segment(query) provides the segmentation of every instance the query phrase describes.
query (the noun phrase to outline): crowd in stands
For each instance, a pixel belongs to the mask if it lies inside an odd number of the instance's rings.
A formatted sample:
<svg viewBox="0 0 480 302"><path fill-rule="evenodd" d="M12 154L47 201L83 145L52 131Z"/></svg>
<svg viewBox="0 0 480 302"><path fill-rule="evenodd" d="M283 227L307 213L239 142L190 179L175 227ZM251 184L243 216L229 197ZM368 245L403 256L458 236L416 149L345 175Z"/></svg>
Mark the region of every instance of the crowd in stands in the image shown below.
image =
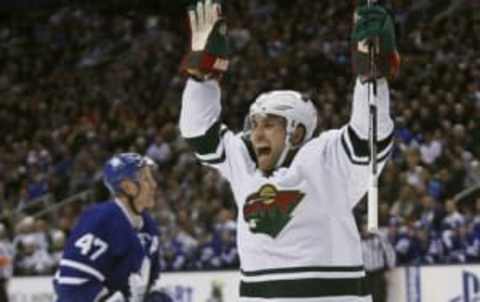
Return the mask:
<svg viewBox="0 0 480 302"><path fill-rule="evenodd" d="M0 23L0 244L10 247L15 259L13 268L16 275L53 274L63 245L81 210L90 203L109 198L101 183L101 165L114 152L134 151L151 156L159 164L161 188L154 213L161 227L161 251L164 271L238 268L235 231L236 210L229 187L216 172L198 164L188 146L179 135L177 125L184 79L178 72L179 63L187 47L188 36L182 16L132 11L106 14L78 7L30 13L17 17L3 18ZM396 123L396 148L380 179L380 224L397 252L398 264L458 263L480 261L480 195L472 194L460 199L458 193L480 184L480 36L479 0L393 1L400 50L403 62L400 78L391 82L392 110ZM350 1L293 1L249 0L226 4L231 40L232 54L230 71L222 81L223 119L230 128L240 132L249 105L260 92L273 89L288 88L309 93L315 100L319 113L319 131L340 127L348 121L354 80L351 73L350 42L352 11ZM363 202L357 211L361 214L365 209ZM45 207L54 207L53 211L45 212ZM58 206L65 199L71 201Z"/></svg>

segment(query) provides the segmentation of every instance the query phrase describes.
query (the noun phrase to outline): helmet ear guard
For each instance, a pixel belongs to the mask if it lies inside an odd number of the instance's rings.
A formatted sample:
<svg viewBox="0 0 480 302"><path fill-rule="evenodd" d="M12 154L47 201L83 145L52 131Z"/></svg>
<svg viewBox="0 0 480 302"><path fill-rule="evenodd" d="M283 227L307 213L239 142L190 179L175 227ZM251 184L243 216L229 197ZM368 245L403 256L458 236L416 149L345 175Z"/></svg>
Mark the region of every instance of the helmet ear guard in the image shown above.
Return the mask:
<svg viewBox="0 0 480 302"><path fill-rule="evenodd" d="M293 146L291 147L296 149L300 147L305 143L306 131L305 127L303 124L299 124L294 127L294 130L290 138L291 144ZM302 136L298 139L300 139L299 141L295 141L297 138L294 136L297 135L298 128L302 129Z"/></svg>

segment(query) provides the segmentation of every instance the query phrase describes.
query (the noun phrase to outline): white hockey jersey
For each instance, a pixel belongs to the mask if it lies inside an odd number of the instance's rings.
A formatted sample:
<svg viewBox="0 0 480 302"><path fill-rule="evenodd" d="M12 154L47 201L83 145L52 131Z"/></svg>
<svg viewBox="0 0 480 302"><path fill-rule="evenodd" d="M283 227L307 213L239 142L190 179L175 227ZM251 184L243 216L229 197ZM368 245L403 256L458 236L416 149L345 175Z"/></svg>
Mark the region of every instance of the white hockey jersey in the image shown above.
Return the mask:
<svg viewBox="0 0 480 302"><path fill-rule="evenodd" d="M235 134L219 123L221 109L219 85L214 81L200 83L189 79L184 92L180 122L181 133L194 148L199 160L216 169L230 182L239 211L237 220L238 244L241 267L240 301L279 301L286 302L301 301L316 302L371 301L366 289L360 238L352 212L354 206L367 191L369 174L368 163L368 115L367 86L357 82L354 93L352 116L349 124L340 129L327 131L302 146L289 166L279 168L270 176L263 175L256 166L255 155L248 140L241 133ZM385 80L378 80L378 154L381 168L392 147L393 123L389 115L389 100L388 87Z"/></svg>

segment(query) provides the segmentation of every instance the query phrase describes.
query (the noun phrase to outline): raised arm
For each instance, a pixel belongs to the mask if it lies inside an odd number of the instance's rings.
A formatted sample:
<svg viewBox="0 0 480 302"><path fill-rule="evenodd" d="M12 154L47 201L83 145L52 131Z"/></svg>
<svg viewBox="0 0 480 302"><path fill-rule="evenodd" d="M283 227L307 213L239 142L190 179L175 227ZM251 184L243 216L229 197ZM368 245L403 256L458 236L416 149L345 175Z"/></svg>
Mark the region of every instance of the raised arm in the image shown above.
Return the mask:
<svg viewBox="0 0 480 302"><path fill-rule="evenodd" d="M351 162L357 167L353 167L350 179L351 195L354 202L364 194L367 183L364 179L369 179L370 185L372 189L369 193L369 201L373 202L368 206L376 208L376 198L377 178L392 147L393 129L393 122L390 117L389 104L390 99L386 79L394 77L398 74L400 59L396 46L394 26L391 14L373 0L367 5L366 1L362 0L354 15L354 29L352 33L353 55L353 65L357 80L354 95L352 116L348 128L347 133L342 141ZM370 139L376 150L371 153L367 140L369 136L370 120L374 123ZM357 166L368 165L372 160L373 164L368 168L360 168ZM374 160L368 157L376 156ZM374 211L372 217L377 217ZM375 102L370 102L373 97Z"/></svg>
<svg viewBox="0 0 480 302"><path fill-rule="evenodd" d="M230 168L226 162L226 136L233 136L231 132L227 135L227 127L220 124L221 102L221 96L218 80L227 69L228 65L227 53L226 30L224 21L221 15L221 6L215 1L208 0L204 1L198 1L196 5L189 8L188 13L191 31L191 49L182 62L181 71L189 77L183 94L180 118L180 132L194 150L196 156L202 163L216 166L228 178Z"/></svg>
<svg viewBox="0 0 480 302"><path fill-rule="evenodd" d="M330 168L331 173L338 173L339 179L343 180L348 193L348 206L353 207L367 191L370 171L369 166L369 103L368 99L369 89L368 81L376 81L377 89L376 101L377 105L377 150L378 174L381 171L389 155L393 145L393 135L394 125L390 115L390 97L387 79L392 77L398 72L399 60L395 45L395 37L391 16L382 8L375 4L370 7L363 5L356 12L356 21L352 35L354 72L356 80L353 96L352 111L349 123L341 129L327 132L321 135L312 148L323 150L320 161ZM369 39L378 39L379 45L375 65L378 72L375 77L369 77L368 68L368 58L365 47Z"/></svg>
<svg viewBox="0 0 480 302"><path fill-rule="evenodd" d="M368 163L368 156L369 106L368 102L369 94L369 82L376 81L377 91L376 99L377 111L378 156L380 160L385 157L393 130L393 122L390 117L390 99L387 78L393 78L398 74L400 59L396 48L395 33L392 17L382 6L374 4L367 6L366 1L361 0L354 16L354 28L352 33L353 55L352 59L354 72L357 76L353 99L352 114L348 130L349 134L347 138L349 145L352 160L359 163ZM375 58L373 65L376 71L374 76L370 71L370 62L368 54L368 43L374 44Z"/></svg>
<svg viewBox="0 0 480 302"><path fill-rule="evenodd" d="M221 111L220 94L220 88L218 82L215 80L201 82L191 79L189 79L184 90L182 100L182 106L180 116L180 129L182 136L190 142L197 153L205 153L205 151L213 151L207 149L215 148L218 143L218 137L220 125L219 120ZM201 143L202 139L206 143ZM209 144L212 146L205 146Z"/></svg>
<svg viewBox="0 0 480 302"><path fill-rule="evenodd" d="M357 78L353 96L352 112L350 121L343 137L342 142L352 163L359 165L368 165L369 159L368 134L369 128L368 84L363 84ZM380 162L384 160L387 156L391 147L394 124L390 116L390 100L388 84L386 78L377 79L377 87L378 91L377 98L377 114L378 121L377 125L378 137L378 145L377 143L378 152L377 157Z"/></svg>

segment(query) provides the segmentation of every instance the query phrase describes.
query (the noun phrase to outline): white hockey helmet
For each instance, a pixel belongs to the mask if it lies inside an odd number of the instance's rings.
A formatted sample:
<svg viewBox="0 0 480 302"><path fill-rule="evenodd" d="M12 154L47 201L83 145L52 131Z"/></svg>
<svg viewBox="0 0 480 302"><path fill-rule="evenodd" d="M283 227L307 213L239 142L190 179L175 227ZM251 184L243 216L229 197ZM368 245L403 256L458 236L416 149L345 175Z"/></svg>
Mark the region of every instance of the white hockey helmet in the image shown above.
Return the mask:
<svg viewBox="0 0 480 302"><path fill-rule="evenodd" d="M291 90L276 90L259 95L250 107L248 118L249 122L255 114L265 115L269 114L279 116L285 118L286 122L286 128L285 147L276 165L277 168L283 164L289 151L299 147L311 139L317 126L317 111L311 100L299 92ZM305 135L301 144L294 146L291 143L291 138L298 125L302 125L305 129Z"/></svg>

